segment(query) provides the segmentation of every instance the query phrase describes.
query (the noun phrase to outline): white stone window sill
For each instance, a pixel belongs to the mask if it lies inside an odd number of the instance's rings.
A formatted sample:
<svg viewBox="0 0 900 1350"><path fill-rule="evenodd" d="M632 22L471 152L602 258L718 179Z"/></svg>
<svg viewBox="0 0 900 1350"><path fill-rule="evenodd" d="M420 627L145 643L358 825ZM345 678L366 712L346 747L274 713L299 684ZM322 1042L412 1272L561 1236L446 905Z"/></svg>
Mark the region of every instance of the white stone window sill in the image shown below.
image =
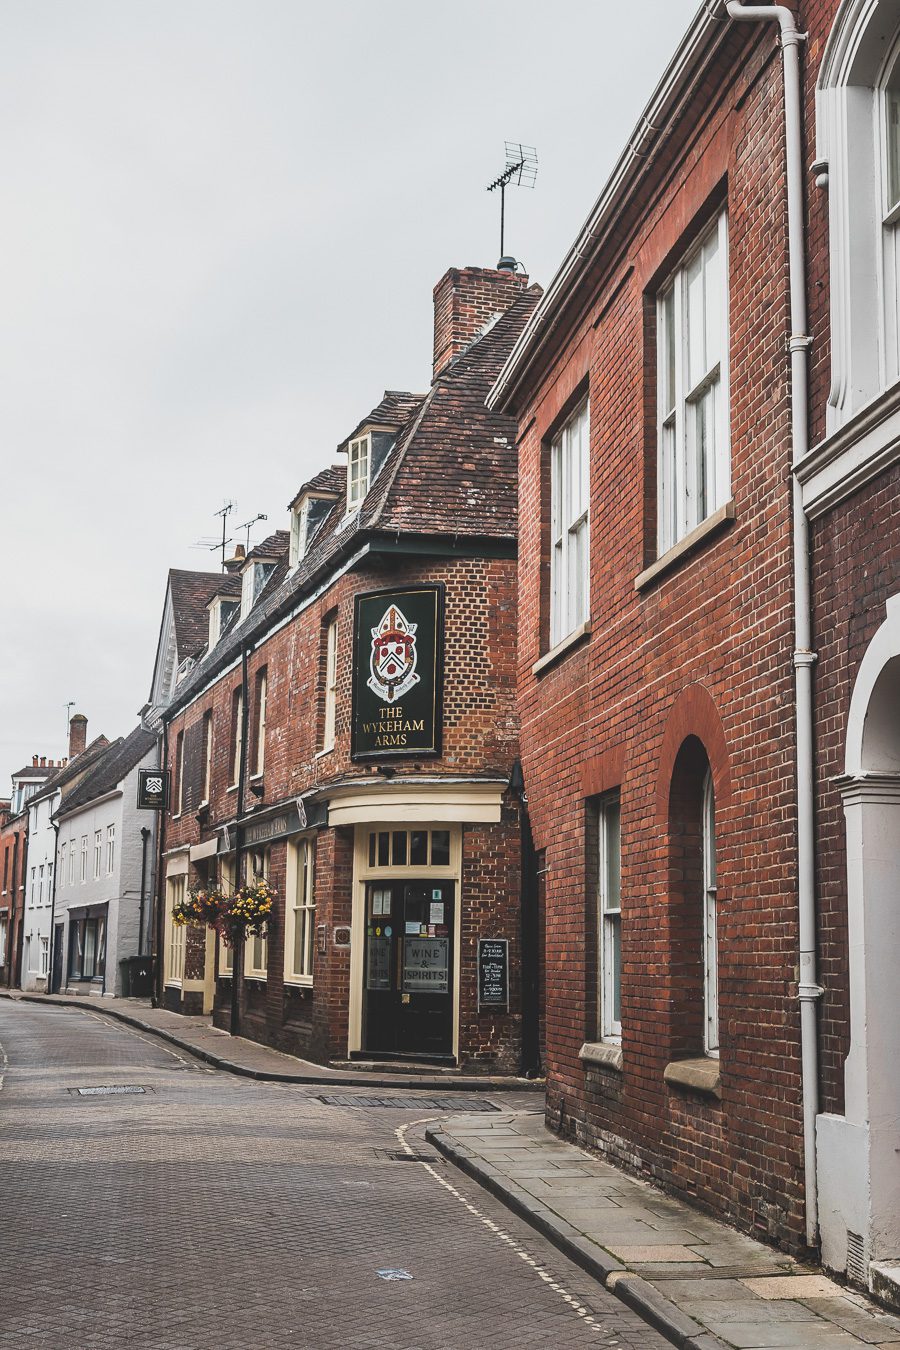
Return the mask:
<svg viewBox="0 0 900 1350"><path fill-rule="evenodd" d="M621 1045L603 1042L599 1043L585 1042L579 1052L579 1058L584 1065L588 1066L605 1068L619 1073L623 1072L623 1058Z"/></svg>
<svg viewBox="0 0 900 1350"><path fill-rule="evenodd" d="M286 976L283 982L286 987L305 989L313 989L313 977L290 977Z"/></svg>
<svg viewBox="0 0 900 1350"><path fill-rule="evenodd" d="M232 793L237 792L237 784L233 784L226 788L226 793Z"/></svg>
<svg viewBox="0 0 900 1350"><path fill-rule="evenodd" d="M264 771L260 771L250 775L248 781L250 782L259 781L263 779L264 775Z"/></svg>
<svg viewBox="0 0 900 1350"><path fill-rule="evenodd" d="M720 532L735 520L735 505L732 499L714 512L636 577L634 581L634 589L639 592L652 584L656 579L674 569L690 554L699 547L711 536Z"/></svg>
<svg viewBox="0 0 900 1350"><path fill-rule="evenodd" d="M333 744L315 753L314 759L320 759L334 752L335 747Z"/></svg>
<svg viewBox="0 0 900 1350"><path fill-rule="evenodd" d="M562 658L567 653L584 639L590 636L591 630L591 623L588 619L559 642L537 661L532 665L532 675L538 675Z"/></svg>
<svg viewBox="0 0 900 1350"><path fill-rule="evenodd" d="M717 1099L721 1099L720 1080L720 1067L718 1057L706 1055L699 1057L674 1061L669 1063L664 1070L664 1080L669 1086L685 1089Z"/></svg>

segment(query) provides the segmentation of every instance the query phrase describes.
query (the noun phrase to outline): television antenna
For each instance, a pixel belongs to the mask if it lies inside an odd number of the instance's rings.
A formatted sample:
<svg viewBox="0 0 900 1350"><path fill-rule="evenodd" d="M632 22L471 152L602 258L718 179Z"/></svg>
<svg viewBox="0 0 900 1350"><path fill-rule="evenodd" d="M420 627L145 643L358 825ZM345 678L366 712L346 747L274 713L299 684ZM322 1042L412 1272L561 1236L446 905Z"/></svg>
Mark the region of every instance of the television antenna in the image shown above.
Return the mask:
<svg viewBox="0 0 900 1350"><path fill-rule="evenodd" d="M77 701L71 700L65 704L67 714L66 729L66 742L67 744L70 732L71 709L76 706Z"/></svg>
<svg viewBox="0 0 900 1350"><path fill-rule="evenodd" d="M516 142L505 141L506 165L504 171L487 186L487 191L492 192L499 188L501 195L500 228L500 260L498 267L508 266L509 270L514 270L515 260L505 255L505 192L508 185L515 185L533 189L538 169L538 161L535 147Z"/></svg>
<svg viewBox="0 0 900 1350"><path fill-rule="evenodd" d="M246 552L249 553L250 549L250 531L255 524L260 521L266 521L268 518L266 513L260 513L252 519L237 526L237 530L246 530Z"/></svg>
<svg viewBox="0 0 900 1350"><path fill-rule="evenodd" d="M222 518L222 530L221 539L208 537L201 538L190 547L214 551L221 550L221 562L222 570L225 571L225 552L227 544L231 543L232 539L227 536L227 517L235 510L237 505L236 501L226 500L220 510L216 511L214 515Z"/></svg>

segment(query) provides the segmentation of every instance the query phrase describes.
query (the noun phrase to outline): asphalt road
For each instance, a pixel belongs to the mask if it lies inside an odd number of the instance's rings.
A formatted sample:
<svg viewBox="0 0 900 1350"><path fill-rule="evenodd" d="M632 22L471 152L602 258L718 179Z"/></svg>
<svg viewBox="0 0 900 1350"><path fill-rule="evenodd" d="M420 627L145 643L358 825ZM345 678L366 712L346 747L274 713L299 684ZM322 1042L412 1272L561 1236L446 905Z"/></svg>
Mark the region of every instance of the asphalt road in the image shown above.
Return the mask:
<svg viewBox="0 0 900 1350"><path fill-rule="evenodd" d="M348 1350L389 1346L399 1350L514 1350L537 1345L663 1350L665 1341L486 1193L443 1161L410 1161L407 1152L428 1153L419 1123L451 1112L419 1105L422 1093L393 1107L324 1104L318 1088L254 1083L207 1067L94 1011L2 1001L0 1019L0 1346L76 1350L124 1346L179 1350L290 1346ZM143 1093L79 1095L79 1088L141 1086ZM452 1110L484 1099L457 1094Z"/></svg>

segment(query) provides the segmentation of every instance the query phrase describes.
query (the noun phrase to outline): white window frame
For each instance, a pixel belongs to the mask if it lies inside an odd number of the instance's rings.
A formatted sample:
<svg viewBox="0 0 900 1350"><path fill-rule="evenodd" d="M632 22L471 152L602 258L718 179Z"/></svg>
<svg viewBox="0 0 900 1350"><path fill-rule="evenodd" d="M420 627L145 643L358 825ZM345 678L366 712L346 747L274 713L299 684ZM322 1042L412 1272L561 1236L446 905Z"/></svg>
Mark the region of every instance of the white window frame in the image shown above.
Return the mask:
<svg viewBox="0 0 900 1350"><path fill-rule="evenodd" d="M661 557L731 498L731 478L729 391L729 321L727 213L724 209L697 240L657 295L657 549ZM697 315L698 298L692 287L698 279L702 292ZM701 355L694 361L694 350Z"/></svg>
<svg viewBox="0 0 900 1350"><path fill-rule="evenodd" d="M99 828L94 831L94 847L93 880L99 879L101 872L102 850L102 832Z"/></svg>
<svg viewBox="0 0 900 1350"><path fill-rule="evenodd" d="M268 972L268 936L247 935L244 945L244 977L256 980L266 981ZM268 879L270 862L270 849L254 850L244 855L245 859L245 874L249 882L259 878Z"/></svg>
<svg viewBox="0 0 900 1350"><path fill-rule="evenodd" d="M203 788L201 805L206 805L210 802L211 788L212 758L212 736L213 714L209 709L203 716L204 753L203 764Z"/></svg>
<svg viewBox="0 0 900 1350"><path fill-rule="evenodd" d="M243 690L240 686L232 695L232 707L236 709L236 718L234 726L234 741L232 761L232 776L231 787L236 787L238 783L242 748L243 726Z"/></svg>
<svg viewBox="0 0 900 1350"><path fill-rule="evenodd" d="M66 879L66 861L67 845L66 841L62 841L60 847L60 864L58 874L58 883L61 889L65 883Z"/></svg>
<svg viewBox="0 0 900 1350"><path fill-rule="evenodd" d="M702 813L703 893L704 1027L704 1051L708 1055L716 1058L719 1054L718 975L717 897L717 876L714 790L711 773L707 772L703 786Z"/></svg>
<svg viewBox="0 0 900 1350"><path fill-rule="evenodd" d="M551 563L550 630L550 648L554 647L588 621L590 610L590 531L589 520L590 482L590 401L586 398L569 417L551 441L550 450L550 559Z"/></svg>
<svg viewBox="0 0 900 1350"><path fill-rule="evenodd" d="M176 775L176 790L175 817L182 815L183 801L184 775L184 753L185 733L182 731L177 734L175 763Z"/></svg>
<svg viewBox="0 0 900 1350"><path fill-rule="evenodd" d="M42 977L48 976L49 964L49 937L41 936L39 940L39 960L40 964L39 973Z"/></svg>
<svg viewBox="0 0 900 1350"><path fill-rule="evenodd" d="M107 826L106 837L106 872L107 876L113 875L115 864L115 842L116 830L115 823L112 823Z"/></svg>
<svg viewBox="0 0 900 1350"><path fill-rule="evenodd" d="M85 884L87 879L87 862L88 840L87 834L81 835L81 859L80 880L82 884Z"/></svg>
<svg viewBox="0 0 900 1350"><path fill-rule="evenodd" d="M621 1011L621 798L618 790L603 797L598 806L598 874L597 878L599 957L599 1032L601 1040L621 1045L622 1034ZM618 1003L620 1016L614 1015Z"/></svg>
<svg viewBox="0 0 900 1350"><path fill-rule="evenodd" d="M76 849L76 840L73 836L69 842L69 864L68 881L69 885L75 885Z"/></svg>
<svg viewBox="0 0 900 1350"><path fill-rule="evenodd" d="M228 946L219 938L218 973L220 978L232 978L233 972L234 950L233 946ZM231 895L234 884L234 865L232 859L221 859L219 866L219 887L223 894Z"/></svg>
<svg viewBox="0 0 900 1350"><path fill-rule="evenodd" d="M306 551L307 517L308 498L304 498L300 504L291 511L291 529L289 563L291 569L295 568L305 555Z"/></svg>
<svg viewBox="0 0 900 1350"><path fill-rule="evenodd" d="M8 927L8 917L5 915L0 916L0 967L5 966L7 955Z"/></svg>
<svg viewBox="0 0 900 1350"><path fill-rule="evenodd" d="M365 497L369 487L371 459L371 438L368 433L351 440L348 446L347 491L347 507L348 513L358 509Z"/></svg>
<svg viewBox="0 0 900 1350"><path fill-rule="evenodd" d="M265 742L266 720L267 689L268 679L267 670L262 670L257 686L257 706L256 713L257 729L254 778L263 776L265 763Z"/></svg>
<svg viewBox="0 0 900 1350"><path fill-rule="evenodd" d="M184 979L186 936L186 928L175 924L172 917L172 910L176 902L184 899L187 883L187 875L181 874L167 878L166 887L166 923L165 984L181 988Z"/></svg>
<svg viewBox="0 0 900 1350"><path fill-rule="evenodd" d="M287 863L287 892L289 899L285 912L284 977L286 983L312 987L313 981L315 938L315 849L313 836L304 836L289 843ZM299 947L300 961L295 959Z"/></svg>
<svg viewBox="0 0 900 1350"><path fill-rule="evenodd" d="M323 734L322 753L332 750L335 744L336 730L338 629L338 621L335 617L328 625L325 637L326 647Z"/></svg>

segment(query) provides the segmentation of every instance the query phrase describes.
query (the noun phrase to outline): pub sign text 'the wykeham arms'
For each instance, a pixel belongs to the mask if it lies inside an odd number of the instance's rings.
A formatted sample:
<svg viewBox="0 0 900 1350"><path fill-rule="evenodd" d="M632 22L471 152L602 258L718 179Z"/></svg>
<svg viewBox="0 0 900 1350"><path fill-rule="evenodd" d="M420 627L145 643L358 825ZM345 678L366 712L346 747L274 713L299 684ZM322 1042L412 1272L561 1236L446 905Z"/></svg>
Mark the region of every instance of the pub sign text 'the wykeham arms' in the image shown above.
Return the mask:
<svg viewBox="0 0 900 1350"><path fill-rule="evenodd" d="M357 595L355 602L353 677L352 758L357 760L440 755L441 749L443 660L444 586L437 584Z"/></svg>

